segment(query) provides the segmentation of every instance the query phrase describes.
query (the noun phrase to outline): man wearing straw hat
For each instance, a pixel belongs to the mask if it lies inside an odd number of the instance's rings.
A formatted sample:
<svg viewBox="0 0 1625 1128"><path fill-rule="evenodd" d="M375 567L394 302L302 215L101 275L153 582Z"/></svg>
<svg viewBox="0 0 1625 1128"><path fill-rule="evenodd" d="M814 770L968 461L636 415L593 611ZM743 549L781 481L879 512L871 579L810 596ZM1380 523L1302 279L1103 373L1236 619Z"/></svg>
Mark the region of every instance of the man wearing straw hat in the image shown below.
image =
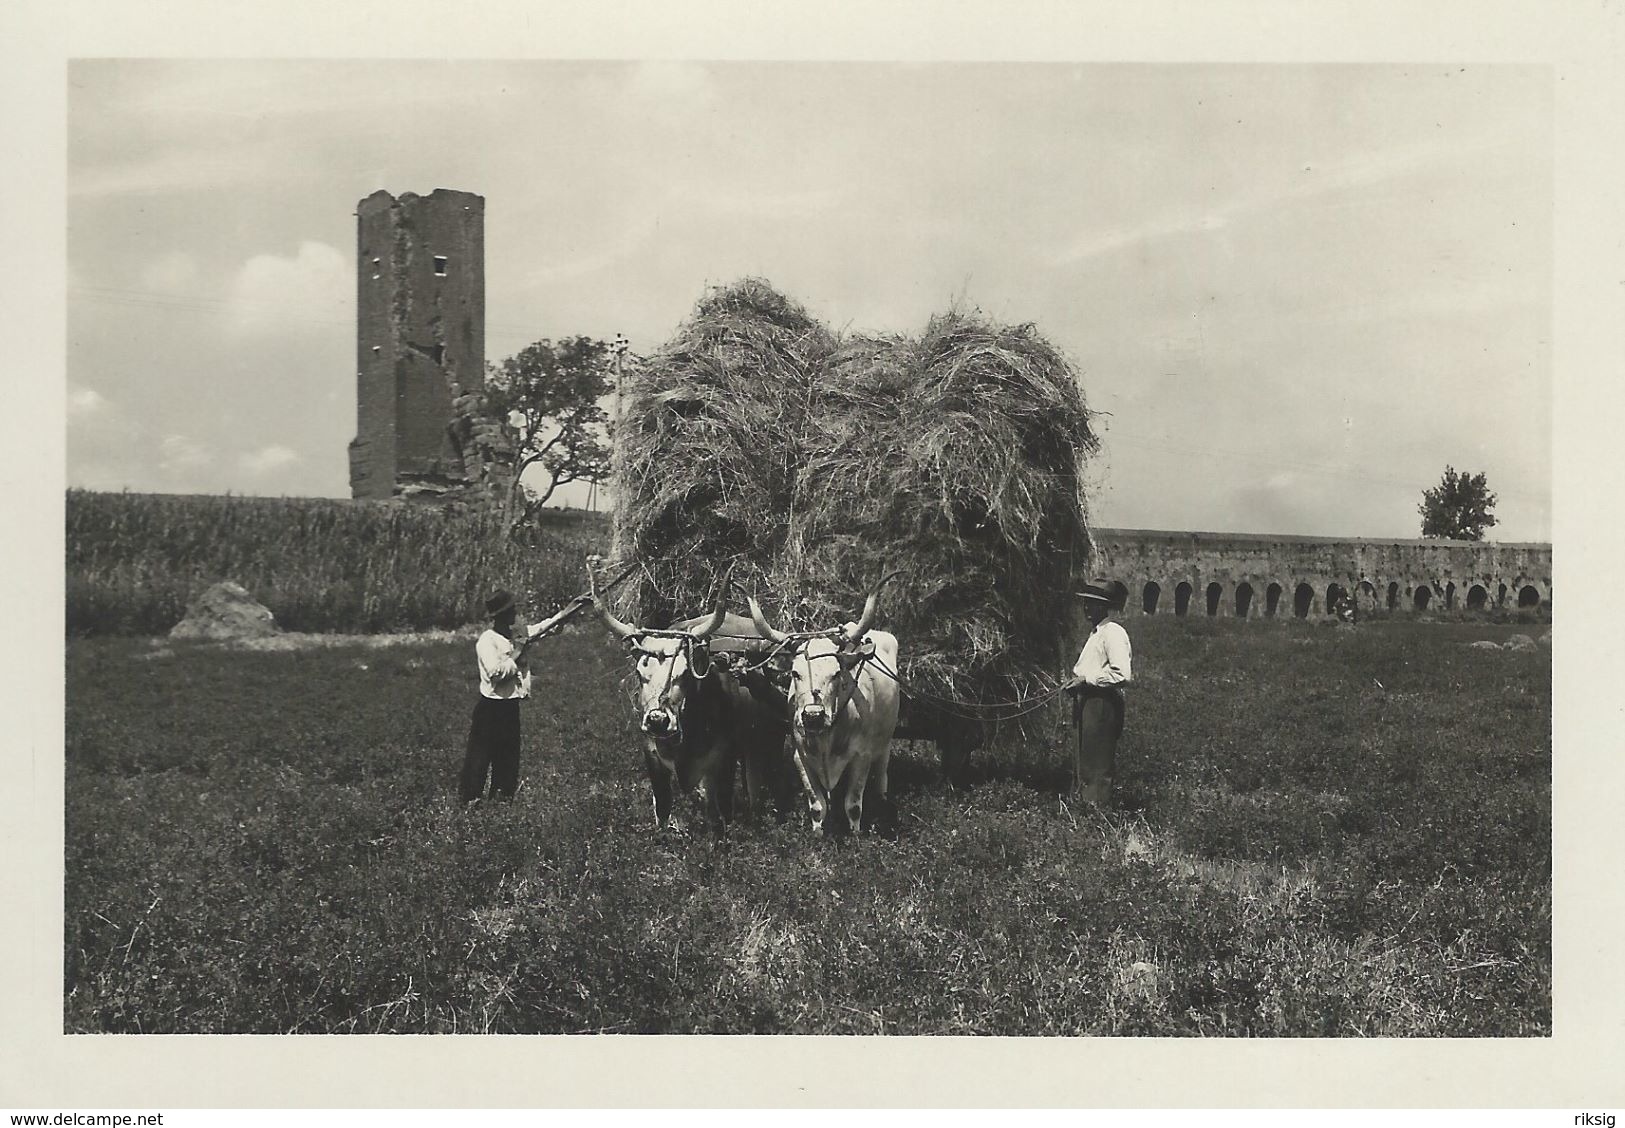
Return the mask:
<svg viewBox="0 0 1625 1128"><path fill-rule="evenodd" d="M1073 670L1073 678L1065 687L1073 696L1073 718L1076 731L1073 792L1085 802L1100 804L1108 803L1115 770L1115 750L1123 730L1125 714L1125 687L1131 680L1131 645L1125 628L1110 619L1114 601L1103 580L1086 586L1077 595L1083 600L1084 612L1092 628Z"/></svg>
<svg viewBox="0 0 1625 1128"><path fill-rule="evenodd" d="M512 639L517 616L514 594L504 589L494 593L485 603L492 624L475 643L480 686L459 781L460 799L465 805L482 799L489 774L491 796L510 800L517 789L520 748L520 702L530 695L531 678L527 649L532 642L554 632L576 608L572 603L555 615L520 632L524 636L516 648Z"/></svg>

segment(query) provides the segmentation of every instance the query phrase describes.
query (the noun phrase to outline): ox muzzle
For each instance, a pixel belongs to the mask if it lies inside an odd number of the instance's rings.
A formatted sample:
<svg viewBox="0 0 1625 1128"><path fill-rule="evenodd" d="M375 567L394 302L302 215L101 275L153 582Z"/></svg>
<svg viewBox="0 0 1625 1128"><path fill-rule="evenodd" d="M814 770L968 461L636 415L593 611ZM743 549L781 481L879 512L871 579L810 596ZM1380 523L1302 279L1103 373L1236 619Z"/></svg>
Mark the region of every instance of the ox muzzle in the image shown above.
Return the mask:
<svg viewBox="0 0 1625 1128"><path fill-rule="evenodd" d="M805 705L800 711L799 716L802 727L808 732L823 732L832 727L833 717L829 710L822 704L814 704Z"/></svg>
<svg viewBox="0 0 1625 1128"><path fill-rule="evenodd" d="M678 731L678 723L676 715L663 708L654 708L645 712L641 720L640 728L644 734L657 738L664 738L676 735Z"/></svg>

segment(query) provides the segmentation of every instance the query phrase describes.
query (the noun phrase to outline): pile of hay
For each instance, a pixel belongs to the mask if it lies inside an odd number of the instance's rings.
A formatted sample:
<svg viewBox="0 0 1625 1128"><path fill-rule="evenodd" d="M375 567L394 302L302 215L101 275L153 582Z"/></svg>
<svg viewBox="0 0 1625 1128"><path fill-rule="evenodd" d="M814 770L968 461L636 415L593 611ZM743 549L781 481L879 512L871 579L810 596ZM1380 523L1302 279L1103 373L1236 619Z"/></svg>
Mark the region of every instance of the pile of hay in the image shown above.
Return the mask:
<svg viewBox="0 0 1625 1128"><path fill-rule="evenodd" d="M1075 371L1031 326L1003 326L960 312L935 317L920 337L836 337L767 283L752 279L709 293L674 339L630 374L616 447L617 501L613 555L648 566L624 588L619 608L626 617L653 627L702 610L721 573L735 564L733 607L751 592L781 629L829 628L855 615L868 588L886 571L900 571L884 592L878 623L898 635L909 685L958 701L1012 702L1055 683L1071 643L1073 575L1084 570L1090 549L1082 481L1083 461L1098 445Z"/></svg>
<svg viewBox="0 0 1625 1128"><path fill-rule="evenodd" d="M670 342L628 375L621 421L615 437L613 470L617 497L612 554L619 561L641 561L646 567L623 588L621 603L640 624L661 626L699 610L714 582L733 560L755 566L758 573L778 557L788 531L788 505L805 458L801 450L811 392L837 346L836 339L799 307L762 282L751 280L709 294Z"/></svg>

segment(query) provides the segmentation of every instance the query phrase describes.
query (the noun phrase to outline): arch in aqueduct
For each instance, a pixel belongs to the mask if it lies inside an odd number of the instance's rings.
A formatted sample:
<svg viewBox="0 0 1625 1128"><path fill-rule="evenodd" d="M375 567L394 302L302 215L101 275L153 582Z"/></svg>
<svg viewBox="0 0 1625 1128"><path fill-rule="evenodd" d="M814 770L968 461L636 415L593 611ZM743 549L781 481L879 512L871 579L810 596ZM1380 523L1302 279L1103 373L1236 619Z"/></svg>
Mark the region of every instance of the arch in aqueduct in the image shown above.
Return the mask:
<svg viewBox="0 0 1625 1128"><path fill-rule="evenodd" d="M1349 593L1361 611L1384 609L1399 612L1539 607L1551 602L1551 544L1412 540L1375 540L1097 528L1092 573L1125 587L1127 613L1235 616L1246 618L1329 615L1340 593Z"/></svg>

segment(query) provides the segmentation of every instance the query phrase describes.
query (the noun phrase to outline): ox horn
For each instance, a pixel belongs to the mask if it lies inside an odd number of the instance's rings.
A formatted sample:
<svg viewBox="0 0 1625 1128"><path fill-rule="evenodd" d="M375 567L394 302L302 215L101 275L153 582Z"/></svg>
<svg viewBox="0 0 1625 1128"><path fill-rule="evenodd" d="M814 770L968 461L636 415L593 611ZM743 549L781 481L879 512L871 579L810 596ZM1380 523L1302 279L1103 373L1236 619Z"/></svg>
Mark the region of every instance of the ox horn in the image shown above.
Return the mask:
<svg viewBox="0 0 1625 1128"><path fill-rule="evenodd" d="M754 596L748 596L747 601L752 619L758 631L766 638L776 643L784 643L790 640L790 635L775 629L767 622L764 614Z"/></svg>
<svg viewBox="0 0 1625 1128"><path fill-rule="evenodd" d="M619 638L626 639L634 637L641 633L639 629L615 617L608 609L598 594L594 569L590 561L587 566L589 590L594 605L607 627Z"/></svg>
<svg viewBox="0 0 1625 1128"><path fill-rule="evenodd" d="M862 638L872 622L878 606L879 593L890 580L901 574L901 570L894 570L885 575L868 595L860 618L846 633L847 642L855 642Z"/></svg>
<svg viewBox="0 0 1625 1128"><path fill-rule="evenodd" d="M695 640L703 640L722 626L726 615L726 600L735 564L731 562L723 577L718 589L716 608L712 618L690 633Z"/></svg>

